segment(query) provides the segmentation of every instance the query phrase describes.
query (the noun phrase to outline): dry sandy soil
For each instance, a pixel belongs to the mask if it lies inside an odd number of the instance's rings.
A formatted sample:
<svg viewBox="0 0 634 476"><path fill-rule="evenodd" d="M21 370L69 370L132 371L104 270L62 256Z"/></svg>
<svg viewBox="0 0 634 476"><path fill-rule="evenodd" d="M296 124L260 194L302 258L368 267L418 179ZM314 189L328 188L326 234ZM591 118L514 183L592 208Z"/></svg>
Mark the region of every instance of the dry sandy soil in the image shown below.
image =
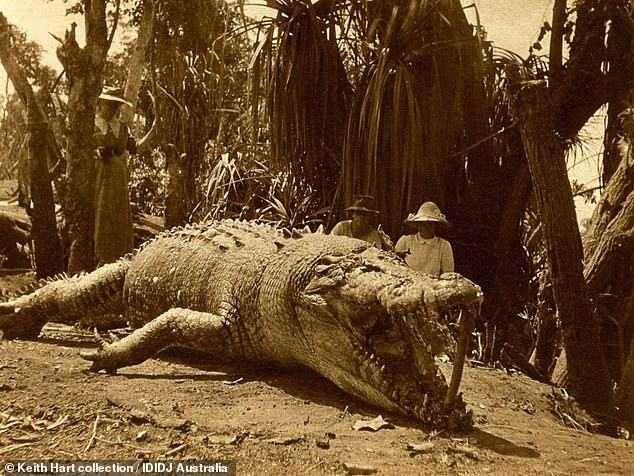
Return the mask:
<svg viewBox="0 0 634 476"><path fill-rule="evenodd" d="M87 372L89 365L78 356L79 349L95 347L92 334L61 325L48 325L37 341L0 342L0 461L31 458L54 459L129 459L152 458L203 459L221 458L237 460L238 474L369 474L374 471L387 475L432 474L634 474L634 440L614 439L565 426L556 411L551 388L519 374L487 368L466 368L462 390L475 415L476 429L467 435L436 432L395 416L382 414L395 427L372 432L351 429L356 420L369 420L383 413L346 395L328 381L309 371L210 366L198 356L169 356L121 370L117 376ZM14 287L16 278L4 277L0 283L0 288Z"/></svg>

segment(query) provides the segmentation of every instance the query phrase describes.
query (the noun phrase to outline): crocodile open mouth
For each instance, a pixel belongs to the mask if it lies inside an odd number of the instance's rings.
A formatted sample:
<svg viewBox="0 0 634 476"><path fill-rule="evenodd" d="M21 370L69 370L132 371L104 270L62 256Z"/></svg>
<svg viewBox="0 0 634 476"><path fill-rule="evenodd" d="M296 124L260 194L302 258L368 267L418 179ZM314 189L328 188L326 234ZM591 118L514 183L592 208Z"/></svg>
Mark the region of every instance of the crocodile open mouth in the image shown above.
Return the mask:
<svg viewBox="0 0 634 476"><path fill-rule="evenodd" d="M414 415L423 420L428 420L430 412L430 395L436 402L434 410L442 409L451 410L457 395L461 381L467 348L477 309L473 306L461 306L450 314L458 316L456 337L449 331L449 323L439 316L426 315L422 311L396 315L381 314L368 333L362 336L356 335L352 340L352 347L363 379L370 382L386 396L404 413ZM453 353L453 368L448 387L438 388L439 372L435 362L435 356L445 352Z"/></svg>

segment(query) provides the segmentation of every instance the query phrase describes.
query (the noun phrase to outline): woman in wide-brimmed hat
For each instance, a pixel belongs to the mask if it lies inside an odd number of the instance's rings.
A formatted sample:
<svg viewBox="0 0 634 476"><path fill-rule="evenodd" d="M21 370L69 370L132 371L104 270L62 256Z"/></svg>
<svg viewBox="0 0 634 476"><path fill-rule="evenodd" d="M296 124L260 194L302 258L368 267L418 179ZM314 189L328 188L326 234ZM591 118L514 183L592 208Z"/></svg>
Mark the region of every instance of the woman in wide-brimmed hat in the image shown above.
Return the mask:
<svg viewBox="0 0 634 476"><path fill-rule="evenodd" d="M396 252L405 254L405 260L408 266L416 271L438 276L445 273L454 271L454 262L452 249L450 243L436 235L437 227L450 225L448 221L434 202L425 202L419 208L417 214L409 214L404 223L417 229L417 233L412 235L403 235L396 244Z"/></svg>
<svg viewBox="0 0 634 476"><path fill-rule="evenodd" d="M383 240L379 232L373 223L373 218L379 215L378 209L376 210L373 197L369 195L356 195L353 205L345 209L352 214L352 219L339 222L331 231L331 235L346 236L359 239L366 241L379 248L383 248Z"/></svg>
<svg viewBox="0 0 634 476"><path fill-rule="evenodd" d="M133 227L129 200L128 177L125 152L135 153L135 142L130 133L128 126L119 120L118 115L120 108L123 104L132 105L124 99L122 88L105 87L98 99L98 107L95 119L95 132L93 137L96 149L97 163L96 169L95 220L94 238L95 242L95 252L99 265L112 262L129 252L133 249Z"/></svg>

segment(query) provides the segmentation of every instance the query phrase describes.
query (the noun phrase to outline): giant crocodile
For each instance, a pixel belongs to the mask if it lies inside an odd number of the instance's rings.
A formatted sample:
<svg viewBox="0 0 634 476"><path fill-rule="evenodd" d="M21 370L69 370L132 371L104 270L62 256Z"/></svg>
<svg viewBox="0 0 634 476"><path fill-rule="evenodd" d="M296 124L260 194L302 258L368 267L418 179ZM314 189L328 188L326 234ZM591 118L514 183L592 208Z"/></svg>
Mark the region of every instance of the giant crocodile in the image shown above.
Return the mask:
<svg viewBox="0 0 634 476"><path fill-rule="evenodd" d="M392 412L413 417L434 426L466 430L473 421L458 390L465 356L465 348L483 296L479 287L456 273L435 277L412 272L396 254L378 250L362 240L296 230L279 230L264 224L227 220L189 226L163 233L132 254L86 275L56 280L31 293L0 304L0 328L5 338L36 338L47 321L74 323L89 313L97 316L121 313L135 331L121 340L110 342L100 339L100 347L80 354L92 363L92 370L113 372L122 367L139 364L167 347L186 347L207 353L213 361L258 361L286 366L301 365L309 367L359 399ZM457 340L453 369L449 385L437 366L435 357L444 352L451 353Z"/></svg>

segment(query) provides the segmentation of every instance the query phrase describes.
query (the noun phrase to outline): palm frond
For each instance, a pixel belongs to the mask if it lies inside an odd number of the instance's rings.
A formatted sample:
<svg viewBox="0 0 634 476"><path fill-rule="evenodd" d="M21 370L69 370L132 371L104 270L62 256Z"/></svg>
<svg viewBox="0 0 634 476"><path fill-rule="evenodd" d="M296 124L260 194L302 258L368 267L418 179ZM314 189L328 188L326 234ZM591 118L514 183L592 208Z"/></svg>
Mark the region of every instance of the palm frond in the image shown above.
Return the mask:
<svg viewBox="0 0 634 476"><path fill-rule="evenodd" d="M333 2L312 2L299 0L269 0L266 5L278 11L274 24L270 26L263 41L257 47L252 64L252 103L254 118L260 101L265 96L267 118L270 122L271 164L278 171L291 170L295 176L302 176L318 195L320 203L324 204L330 201L334 192L341 162L342 132L345 122L351 92L334 33ZM263 80L263 88L254 82Z"/></svg>
<svg viewBox="0 0 634 476"><path fill-rule="evenodd" d="M462 144L466 120L463 115L464 104L472 102L469 94L475 86L467 81L482 83L479 66L481 55L478 38L469 30L459 0L413 0L409 2L387 1L368 3L364 17L366 31L371 32L376 53L358 85L346 132L342 172L343 196L348 200L356 193L369 193L376 196L382 212L386 231L394 237L401 233L403 217L425 200L434 200L442 207L447 203L455 202L455 172L460 169L459 161L449 158Z"/></svg>

